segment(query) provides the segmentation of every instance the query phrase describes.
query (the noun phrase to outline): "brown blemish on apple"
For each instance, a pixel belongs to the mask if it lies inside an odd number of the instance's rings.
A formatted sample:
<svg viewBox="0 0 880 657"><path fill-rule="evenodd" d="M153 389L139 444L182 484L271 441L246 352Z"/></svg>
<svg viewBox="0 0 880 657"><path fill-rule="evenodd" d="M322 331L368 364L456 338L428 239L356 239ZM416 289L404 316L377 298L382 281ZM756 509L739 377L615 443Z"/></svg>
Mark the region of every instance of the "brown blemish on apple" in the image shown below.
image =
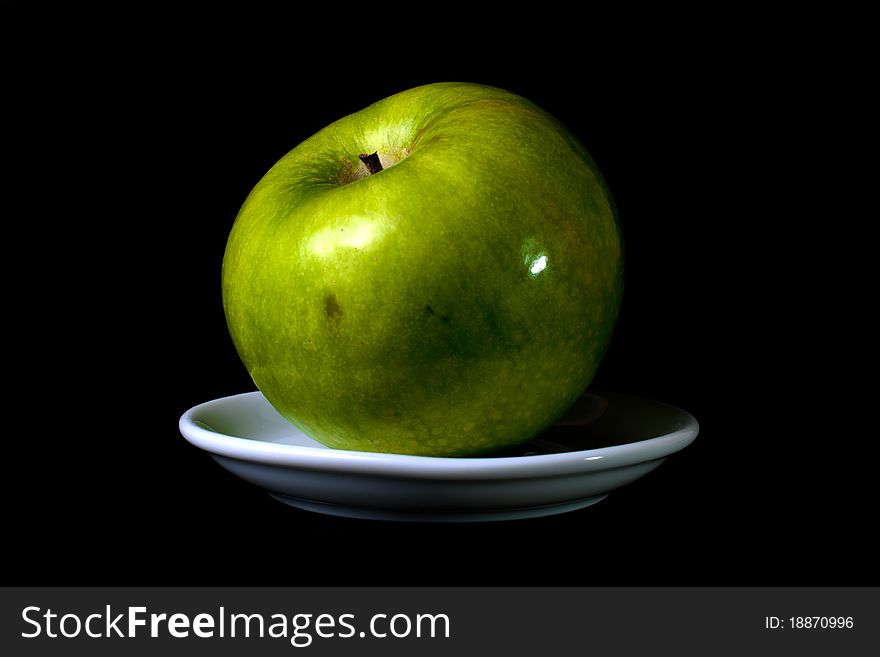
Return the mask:
<svg viewBox="0 0 880 657"><path fill-rule="evenodd" d="M365 176L359 169L358 165L353 164L348 158L343 158L342 161L343 168L337 175L335 179L336 184L342 186L358 180Z"/></svg>
<svg viewBox="0 0 880 657"><path fill-rule="evenodd" d="M341 308L334 294L330 293L324 296L324 311L328 318L334 320L338 321L341 317L343 313Z"/></svg>
<svg viewBox="0 0 880 657"><path fill-rule="evenodd" d="M428 314L437 318L444 322L450 322L450 317L441 313L439 313L433 309L430 305L426 305L425 309Z"/></svg>
<svg viewBox="0 0 880 657"><path fill-rule="evenodd" d="M425 127L421 127L418 131L416 135L406 150L406 155L409 155L413 150L425 131Z"/></svg>

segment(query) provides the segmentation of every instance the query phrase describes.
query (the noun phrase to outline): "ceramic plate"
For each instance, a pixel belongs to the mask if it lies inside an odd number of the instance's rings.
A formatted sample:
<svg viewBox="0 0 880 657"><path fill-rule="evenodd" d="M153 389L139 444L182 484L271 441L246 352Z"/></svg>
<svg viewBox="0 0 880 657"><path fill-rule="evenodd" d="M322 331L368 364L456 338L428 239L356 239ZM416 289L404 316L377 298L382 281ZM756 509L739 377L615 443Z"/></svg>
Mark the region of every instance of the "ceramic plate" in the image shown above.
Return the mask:
<svg viewBox="0 0 880 657"><path fill-rule="evenodd" d="M180 431L190 443L208 452L220 465L236 475L268 491L275 499L302 509L334 515L383 520L435 521L470 521L503 520L541 516L574 510L596 503L612 491L652 471L668 457L691 443L698 433L698 422L689 413L667 404L621 394L589 392L559 422L537 438L513 451L482 458L445 458L337 450L320 445L282 418L258 391L209 401L190 409L180 418Z"/></svg>

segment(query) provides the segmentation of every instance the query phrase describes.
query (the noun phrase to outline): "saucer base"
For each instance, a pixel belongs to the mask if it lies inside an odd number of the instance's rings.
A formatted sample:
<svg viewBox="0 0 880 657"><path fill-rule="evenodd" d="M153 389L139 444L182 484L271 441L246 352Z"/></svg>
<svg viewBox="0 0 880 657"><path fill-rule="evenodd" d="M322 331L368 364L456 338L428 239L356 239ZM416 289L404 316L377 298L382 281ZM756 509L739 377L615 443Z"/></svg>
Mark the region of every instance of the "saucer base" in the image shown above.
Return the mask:
<svg viewBox="0 0 880 657"><path fill-rule="evenodd" d="M432 510L422 512L406 510L383 509L318 502L270 492L269 495L282 503L307 511L342 517L370 520L437 523L452 522L478 522L515 520L560 514L584 508L593 505L607 497L607 493L558 504L508 509L482 510L472 512Z"/></svg>

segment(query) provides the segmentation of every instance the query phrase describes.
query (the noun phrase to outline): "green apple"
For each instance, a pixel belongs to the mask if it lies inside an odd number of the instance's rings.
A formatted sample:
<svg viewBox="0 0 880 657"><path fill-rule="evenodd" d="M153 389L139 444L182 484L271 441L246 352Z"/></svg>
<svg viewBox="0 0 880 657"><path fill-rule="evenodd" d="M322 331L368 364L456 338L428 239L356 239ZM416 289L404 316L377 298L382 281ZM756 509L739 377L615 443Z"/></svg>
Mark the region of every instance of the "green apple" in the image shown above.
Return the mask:
<svg viewBox="0 0 880 657"><path fill-rule="evenodd" d="M474 456L520 443L538 434L565 412L591 382L611 337L621 300L623 277L622 241L613 201L600 173L587 151L563 125L530 101L502 89L467 83L438 83L406 90L339 120L304 141L273 166L245 200L231 232L223 261L222 284L224 307L234 345L257 386L279 413L314 439L334 448L438 456Z"/></svg>

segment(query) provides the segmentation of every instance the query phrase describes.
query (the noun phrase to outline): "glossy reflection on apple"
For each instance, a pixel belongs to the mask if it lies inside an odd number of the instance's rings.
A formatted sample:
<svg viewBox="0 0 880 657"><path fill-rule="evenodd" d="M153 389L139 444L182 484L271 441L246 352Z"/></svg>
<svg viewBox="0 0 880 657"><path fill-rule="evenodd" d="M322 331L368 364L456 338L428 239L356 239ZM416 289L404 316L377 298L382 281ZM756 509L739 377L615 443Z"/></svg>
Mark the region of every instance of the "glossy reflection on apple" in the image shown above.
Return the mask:
<svg viewBox="0 0 880 657"><path fill-rule="evenodd" d="M282 416L319 441L335 448L440 456L482 455L530 439L562 415L590 383L611 338L623 290L622 243L613 201L598 169L580 142L554 118L524 98L497 88L465 83L438 83L401 92L334 123L300 144L272 167L247 198L232 228L223 263L223 301L232 340L257 386Z"/></svg>

